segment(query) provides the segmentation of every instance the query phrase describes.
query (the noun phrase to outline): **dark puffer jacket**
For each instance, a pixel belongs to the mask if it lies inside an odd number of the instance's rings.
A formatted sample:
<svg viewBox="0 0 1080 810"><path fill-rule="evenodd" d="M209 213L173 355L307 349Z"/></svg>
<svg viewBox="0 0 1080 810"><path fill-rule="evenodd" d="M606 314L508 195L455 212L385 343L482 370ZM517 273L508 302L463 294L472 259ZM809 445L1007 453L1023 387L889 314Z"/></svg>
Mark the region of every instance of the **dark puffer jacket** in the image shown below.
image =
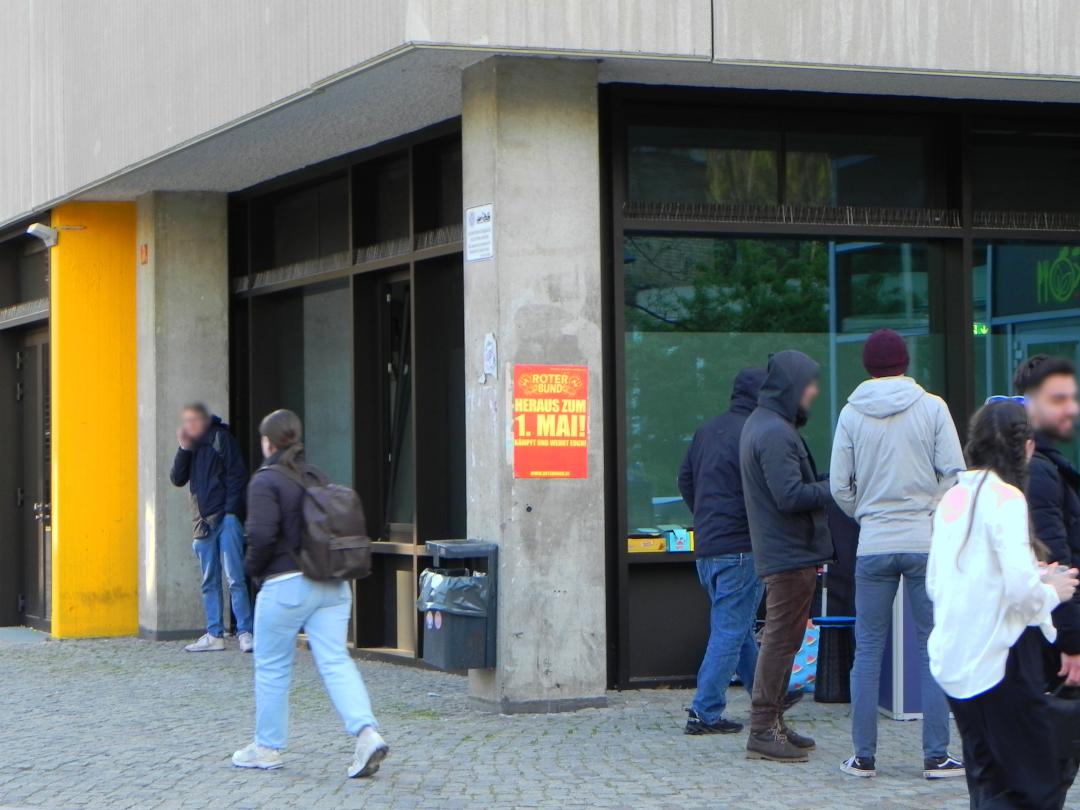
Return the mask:
<svg viewBox="0 0 1080 810"><path fill-rule="evenodd" d="M1080 482L1080 473L1066 458L1047 436L1036 434L1036 452L1030 464L1027 494L1035 535L1049 548L1052 560L1068 566L1080 565L1080 497L1077 492ZM1080 654L1080 593L1071 601L1058 606L1051 615L1058 631L1057 646L1061 651L1071 655Z"/></svg>
<svg viewBox="0 0 1080 810"><path fill-rule="evenodd" d="M246 523L247 545L245 559L245 571L250 578L261 581L271 576L300 570L297 561L300 550L304 525L303 506L305 491L301 485L283 472L268 468L277 463L281 452L270 457L253 475L248 488L248 515ZM303 453L296 458L297 466L304 466Z"/></svg>
<svg viewBox="0 0 1080 810"><path fill-rule="evenodd" d="M679 473L678 486L684 500L693 513L695 536L695 555L700 558L751 552L751 543L742 488L739 458L739 442L744 424L756 405L759 392L765 377L765 369L747 368L739 372L734 382L730 410L706 422L696 431Z"/></svg>
<svg viewBox="0 0 1080 810"><path fill-rule="evenodd" d="M760 577L818 565L834 558L834 551L824 509L831 500L828 482L819 481L815 464L798 429L807 420L799 405L807 385L818 376L819 365L802 352L788 349L772 356L756 408L745 424L740 444L740 466L756 570Z"/></svg>
<svg viewBox="0 0 1080 810"><path fill-rule="evenodd" d="M179 447L170 474L171 483L178 487L189 485L192 509L194 539L207 538L228 513L244 520L244 490L248 473L236 441L220 418L214 415L206 432L189 451Z"/></svg>

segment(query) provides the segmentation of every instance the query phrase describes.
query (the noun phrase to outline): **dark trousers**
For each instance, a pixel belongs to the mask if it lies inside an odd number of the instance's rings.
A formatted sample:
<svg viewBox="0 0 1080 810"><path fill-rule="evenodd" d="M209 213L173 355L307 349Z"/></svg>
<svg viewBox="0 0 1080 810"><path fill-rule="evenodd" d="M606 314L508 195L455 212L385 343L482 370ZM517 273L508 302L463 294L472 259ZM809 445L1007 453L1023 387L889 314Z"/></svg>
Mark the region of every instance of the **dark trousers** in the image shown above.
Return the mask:
<svg viewBox="0 0 1080 810"><path fill-rule="evenodd" d="M971 808L981 810L1051 810L1062 807L1062 764L1056 751L1055 736L1045 699L1044 640L1038 628L1027 628L1010 650L1003 680L988 691L969 699L948 698L962 737L964 758Z"/></svg>
<svg viewBox="0 0 1080 810"><path fill-rule="evenodd" d="M773 727L780 719L782 701L788 690L794 658L802 644L816 583L817 567L809 567L766 576L766 620L755 674L750 723L752 733L765 731Z"/></svg>

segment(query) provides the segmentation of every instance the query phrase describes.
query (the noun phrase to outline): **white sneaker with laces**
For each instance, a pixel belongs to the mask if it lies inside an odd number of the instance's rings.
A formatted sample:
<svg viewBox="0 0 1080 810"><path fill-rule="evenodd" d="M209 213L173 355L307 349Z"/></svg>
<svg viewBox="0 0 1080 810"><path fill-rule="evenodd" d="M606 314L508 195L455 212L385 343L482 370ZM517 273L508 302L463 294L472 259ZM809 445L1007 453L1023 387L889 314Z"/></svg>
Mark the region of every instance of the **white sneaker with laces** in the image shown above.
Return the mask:
<svg viewBox="0 0 1080 810"><path fill-rule="evenodd" d="M253 742L244 748L235 752L232 758L232 764L237 767L270 770L281 768L283 764L279 750L262 747Z"/></svg>
<svg viewBox="0 0 1080 810"><path fill-rule="evenodd" d="M225 650L225 643L222 637L213 636L208 633L202 636L195 642L184 647L186 652L204 652L221 651Z"/></svg>
<svg viewBox="0 0 1080 810"><path fill-rule="evenodd" d="M238 634L238 644L240 652L245 653L252 653L254 647L253 636L251 633L246 632Z"/></svg>
<svg viewBox="0 0 1080 810"><path fill-rule="evenodd" d="M364 778L374 775L389 752L389 746L373 727L368 726L364 728L358 736L353 762L348 770L348 778Z"/></svg>

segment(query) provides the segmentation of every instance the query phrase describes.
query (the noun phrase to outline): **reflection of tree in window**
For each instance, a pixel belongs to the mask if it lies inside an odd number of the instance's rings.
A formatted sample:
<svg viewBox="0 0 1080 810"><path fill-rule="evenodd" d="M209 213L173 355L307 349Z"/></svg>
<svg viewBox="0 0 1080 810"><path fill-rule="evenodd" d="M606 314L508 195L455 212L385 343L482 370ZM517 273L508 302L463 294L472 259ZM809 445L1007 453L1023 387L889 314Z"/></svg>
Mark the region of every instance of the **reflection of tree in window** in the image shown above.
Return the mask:
<svg viewBox="0 0 1080 810"><path fill-rule="evenodd" d="M676 494L674 476L693 430L702 422L727 407L732 379L740 367L765 364L769 353L782 348L802 348L824 361L828 326L828 245L823 241L657 237L628 235L625 242L626 404L627 426L627 524L634 529L669 522L689 522L689 516L678 502L665 502Z"/></svg>
<svg viewBox="0 0 1080 810"><path fill-rule="evenodd" d="M627 236L629 263L625 282L627 331L827 332L828 271L828 247L819 241L729 239L725 240L675 239Z"/></svg>

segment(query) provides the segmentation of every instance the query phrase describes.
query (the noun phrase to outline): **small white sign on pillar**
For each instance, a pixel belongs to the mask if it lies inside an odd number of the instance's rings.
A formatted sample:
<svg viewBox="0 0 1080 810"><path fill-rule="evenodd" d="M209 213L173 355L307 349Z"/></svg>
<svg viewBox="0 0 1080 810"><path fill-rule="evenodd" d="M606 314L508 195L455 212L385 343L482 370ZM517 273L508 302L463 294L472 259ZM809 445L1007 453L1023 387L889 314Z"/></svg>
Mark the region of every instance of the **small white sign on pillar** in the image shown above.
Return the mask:
<svg viewBox="0 0 1080 810"><path fill-rule="evenodd" d="M493 258L494 252L493 221L494 216L492 203L468 208L465 213L465 262L473 262L487 260Z"/></svg>

